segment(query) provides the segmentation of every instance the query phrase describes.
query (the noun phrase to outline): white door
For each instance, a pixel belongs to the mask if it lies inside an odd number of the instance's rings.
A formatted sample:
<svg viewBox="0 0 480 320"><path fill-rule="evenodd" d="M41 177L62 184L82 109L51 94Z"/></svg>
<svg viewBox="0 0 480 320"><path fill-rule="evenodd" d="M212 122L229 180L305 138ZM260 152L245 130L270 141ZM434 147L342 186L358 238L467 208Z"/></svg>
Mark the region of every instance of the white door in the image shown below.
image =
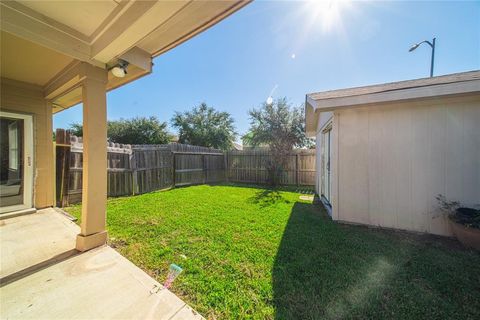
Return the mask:
<svg viewBox="0 0 480 320"><path fill-rule="evenodd" d="M0 111L0 213L3 213L32 208L33 188L33 123L32 116Z"/></svg>
<svg viewBox="0 0 480 320"><path fill-rule="evenodd" d="M331 146L332 138L331 131L332 129L330 124L327 128L322 131L322 152L321 167L322 172L321 179L322 177L321 186L321 193L322 197L330 203L331 199L331 167L330 163L331 157Z"/></svg>

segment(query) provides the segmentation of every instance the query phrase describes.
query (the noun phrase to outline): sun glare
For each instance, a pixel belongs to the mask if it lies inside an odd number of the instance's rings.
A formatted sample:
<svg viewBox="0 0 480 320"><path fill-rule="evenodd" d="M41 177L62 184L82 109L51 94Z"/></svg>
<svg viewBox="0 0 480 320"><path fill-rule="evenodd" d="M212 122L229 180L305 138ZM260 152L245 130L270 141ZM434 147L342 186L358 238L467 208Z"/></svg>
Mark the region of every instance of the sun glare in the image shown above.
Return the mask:
<svg viewBox="0 0 480 320"><path fill-rule="evenodd" d="M341 22L341 15L343 10L349 5L350 1L346 0L313 0L306 3L307 9L310 13L314 24L320 24L323 32L327 32L336 27L340 27Z"/></svg>

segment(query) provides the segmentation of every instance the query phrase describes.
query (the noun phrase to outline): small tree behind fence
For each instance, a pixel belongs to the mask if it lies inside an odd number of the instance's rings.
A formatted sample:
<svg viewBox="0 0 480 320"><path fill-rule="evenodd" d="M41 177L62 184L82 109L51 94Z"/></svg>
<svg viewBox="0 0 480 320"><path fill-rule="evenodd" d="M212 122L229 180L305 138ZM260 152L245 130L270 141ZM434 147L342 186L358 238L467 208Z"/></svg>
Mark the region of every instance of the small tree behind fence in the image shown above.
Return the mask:
<svg viewBox="0 0 480 320"><path fill-rule="evenodd" d="M253 183L264 184L269 182L267 163L271 160L271 156L267 150L230 151L226 152L216 149L179 144L157 145L127 145L112 143L108 143L107 150L108 178L108 196L112 197L134 195L173 187L207 183L211 184L229 181L243 183ZM57 205L63 206L81 201L82 193L82 179L83 143L81 138L69 135L64 129L57 129L56 135ZM314 185L315 177L315 150L296 150L288 156L288 164L282 176L282 184L289 185L310 186Z"/></svg>

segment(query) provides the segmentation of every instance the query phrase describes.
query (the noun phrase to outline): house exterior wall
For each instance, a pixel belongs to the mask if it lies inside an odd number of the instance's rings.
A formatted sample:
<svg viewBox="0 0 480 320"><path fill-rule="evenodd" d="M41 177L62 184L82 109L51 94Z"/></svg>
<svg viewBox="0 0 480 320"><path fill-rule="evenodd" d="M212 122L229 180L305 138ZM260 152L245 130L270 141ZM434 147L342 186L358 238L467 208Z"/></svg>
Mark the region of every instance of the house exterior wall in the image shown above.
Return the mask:
<svg viewBox="0 0 480 320"><path fill-rule="evenodd" d="M52 136L52 114L50 105L44 99L42 88L33 85L1 78L0 102L1 110L19 113L29 114L33 116L34 162L34 200L33 198L34 207L41 208L54 205L54 162Z"/></svg>
<svg viewBox="0 0 480 320"><path fill-rule="evenodd" d="M337 140L334 158L333 215L335 220L451 236L451 231L445 217L440 215L435 197L439 194L443 194L450 200L457 200L466 205L480 204L480 95L426 100L349 109L336 109L334 119L334 129Z"/></svg>

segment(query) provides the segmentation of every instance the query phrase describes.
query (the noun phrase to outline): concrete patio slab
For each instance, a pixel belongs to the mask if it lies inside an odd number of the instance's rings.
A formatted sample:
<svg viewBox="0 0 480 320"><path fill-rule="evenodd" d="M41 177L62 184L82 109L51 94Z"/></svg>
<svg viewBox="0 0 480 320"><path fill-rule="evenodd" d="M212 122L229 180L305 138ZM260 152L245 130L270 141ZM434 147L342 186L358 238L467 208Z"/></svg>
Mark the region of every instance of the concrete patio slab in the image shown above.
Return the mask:
<svg viewBox="0 0 480 320"><path fill-rule="evenodd" d="M104 246L82 253L76 251L70 256L52 260L47 264L23 274L18 274L18 268L29 267L25 261L28 261L26 253L22 253L21 263L4 263L10 272L17 272L16 278L2 283L0 288L1 318L12 319L203 319L203 317L190 308L187 304L109 246ZM59 251L72 249L75 244L76 226L71 226L69 220L58 212L47 210L47 212L14 218L32 218L31 222L7 222L1 229L10 225L8 233L14 232L13 226L32 228L29 223L34 221L41 226L45 221L36 219L42 217L57 226L50 233L60 232L58 239L53 242L53 234L50 241L29 241L30 245L38 250L45 246L53 247L48 250L44 248L41 255L33 254L32 263L36 265L41 257L55 256ZM13 242L13 235L1 236L10 239L6 244L2 243L2 260L13 258L15 250L11 246L18 249L20 245ZM62 235L65 230L70 230L71 238ZM52 250L58 243L61 250ZM33 248L28 248L29 252L34 253ZM3 252L4 246L7 251L8 255ZM69 247L65 244L71 240ZM67 223L59 223L64 219ZM20 233L24 237L27 233Z"/></svg>
<svg viewBox="0 0 480 320"><path fill-rule="evenodd" d="M0 250L1 248L0 278L4 278L55 258L61 258L72 254L75 247L76 236L80 230L78 226L63 215L52 208L48 208L32 214L14 217L2 220L0 220Z"/></svg>

